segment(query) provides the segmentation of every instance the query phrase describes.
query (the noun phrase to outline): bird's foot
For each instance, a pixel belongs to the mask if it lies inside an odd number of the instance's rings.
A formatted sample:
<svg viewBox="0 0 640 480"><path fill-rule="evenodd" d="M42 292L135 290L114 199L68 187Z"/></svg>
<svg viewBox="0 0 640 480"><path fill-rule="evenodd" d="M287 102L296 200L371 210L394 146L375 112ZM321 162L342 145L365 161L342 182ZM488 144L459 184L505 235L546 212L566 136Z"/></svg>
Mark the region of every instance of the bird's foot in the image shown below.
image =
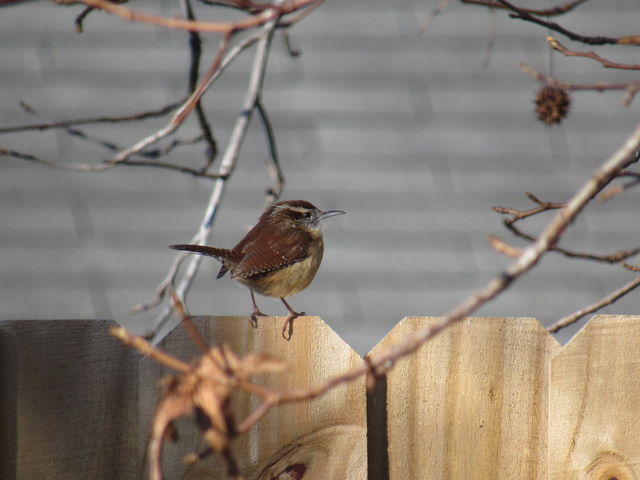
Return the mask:
<svg viewBox="0 0 640 480"><path fill-rule="evenodd" d="M283 326L282 335L285 340L290 341L292 337L293 333L293 322L296 318L301 316L305 316L307 314L304 312L299 312L291 311L287 317Z"/></svg>
<svg viewBox="0 0 640 480"><path fill-rule="evenodd" d="M251 313L250 318L251 325L254 329L258 327L258 323L257 318L259 316L269 316L258 309L257 308Z"/></svg>

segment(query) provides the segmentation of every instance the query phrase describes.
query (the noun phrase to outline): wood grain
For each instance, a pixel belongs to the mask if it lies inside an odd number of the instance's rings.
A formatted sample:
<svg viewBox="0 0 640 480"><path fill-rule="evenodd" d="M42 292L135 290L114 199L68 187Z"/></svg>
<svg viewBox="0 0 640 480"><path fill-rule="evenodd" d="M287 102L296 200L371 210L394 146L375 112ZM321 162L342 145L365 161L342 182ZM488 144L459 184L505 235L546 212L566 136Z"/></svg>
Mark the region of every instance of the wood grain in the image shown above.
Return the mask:
<svg viewBox="0 0 640 480"><path fill-rule="evenodd" d="M137 375L138 355L111 337L107 331L114 322L87 320L0 321L0 478L8 480L19 479L114 479L139 477L142 457L136 447L137 433Z"/></svg>
<svg viewBox="0 0 640 480"><path fill-rule="evenodd" d="M493 479L547 479L546 455L548 412L547 393L550 355L559 346L535 319L472 318L464 321L443 332L409 358L401 360L387 376L389 478L393 480L408 479ZM417 328L429 325L438 319L423 317L408 317L396 326L375 349L396 341Z"/></svg>
<svg viewBox="0 0 640 480"><path fill-rule="evenodd" d="M555 480L634 480L640 478L640 348L640 317L599 315L593 318L552 360L550 402L550 455L551 473L549 478Z"/></svg>
<svg viewBox="0 0 640 480"><path fill-rule="evenodd" d="M305 468L304 479L365 479L367 474L365 382L363 378L336 389L328 394L313 401L279 406L266 415L251 431L234 442L232 450L246 479L270 479L294 477L291 468ZM283 339L281 333L284 317L260 317L257 329L252 328L247 317L194 317L193 321L209 345L227 343L240 355L252 352L276 356L286 361L291 367L289 371L257 377L256 381L276 389L285 390L308 387L358 364L363 360L339 336L317 317L302 317L295 320L293 338L288 342ZM224 469L219 459L212 458L197 466L187 468L180 464L181 456L203 446L198 440L199 436L186 421L178 424L181 440L175 445L169 445L166 449L165 461L167 478L181 478L184 473L186 479L224 478ZM141 383L146 393L143 416L151 422L157 389L148 388L149 382L156 383L164 371L147 359L141 367ZM163 341L161 348L185 360L198 355L195 347L182 328L177 328ZM256 400L238 393L233 399L235 417L240 419L257 406Z"/></svg>

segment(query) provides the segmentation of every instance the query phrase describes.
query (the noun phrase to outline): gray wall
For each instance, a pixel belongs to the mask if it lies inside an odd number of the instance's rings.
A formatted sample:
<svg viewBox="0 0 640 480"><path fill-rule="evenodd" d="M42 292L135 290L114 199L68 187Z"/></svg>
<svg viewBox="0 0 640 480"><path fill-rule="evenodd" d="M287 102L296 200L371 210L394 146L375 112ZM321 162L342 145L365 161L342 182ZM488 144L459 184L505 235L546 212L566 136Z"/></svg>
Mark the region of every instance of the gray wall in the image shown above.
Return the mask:
<svg viewBox="0 0 640 480"><path fill-rule="evenodd" d="M327 223L325 261L312 287L291 299L293 307L321 316L352 346L363 354L405 315L441 315L497 274L508 261L488 247L485 236L492 233L511 241L492 205L531 206L522 193L529 190L548 200L564 201L636 126L638 106L622 108L620 93L576 93L569 120L561 127L546 128L532 114L532 98L537 85L515 67L523 60L548 73L551 56L544 40L548 30L454 1L423 36L417 28L436 2L360 0L326 2L292 31L292 41L304 54L291 59L276 38L269 66L263 101L273 120L288 184L283 198L305 198L326 209L341 208L349 213ZM72 173L2 157L0 164L0 318L114 318L140 332L150 325L154 313L128 317L127 308L150 297L174 256L166 245L189 240L197 226L212 183L172 172L126 167L103 173ZM74 33L72 22L81 7L61 8L44 1L0 10L0 126L36 121L17 106L22 99L55 119L133 113L169 104L184 93L188 58L186 33L129 23L99 12L88 17L83 35ZM479 315L532 316L548 323L614 290L634 276L617 268L550 256L500 298L479 311ZM210 243L231 247L259 215L269 178L265 170L266 144L259 123L253 122ZM638 245L637 191L603 205L595 204L569 231L564 245L603 252ZM635 0L619 0L613 5L592 1L557 21L584 34L636 34L640 10ZM187 301L193 314L249 314L251 305L246 289L226 279L214 280L218 265L207 261ZM0 135L0 145L58 161L90 162L109 157L108 152L59 132ZM205 105L221 146L239 109L251 56L248 51L206 96ZM555 53L553 63L557 77L578 82L634 79L634 74L606 70L587 59L566 59ZM90 134L127 146L164 124L161 119L144 123L85 127ZM606 47L597 51L619 61L637 62L637 47ZM203 148L176 149L168 160L201 165ZM611 313L639 313L637 292L605 311ZM286 313L278 301L260 299L263 310L276 314ZM218 37L205 36L205 64L211 60ZM192 117L177 135L186 139L199 133ZM163 1L164 13L179 15L177 2ZM532 220L525 228L535 234L543 224L543 218ZM158 2L131 3L133 7L149 10ZM202 18L213 18L215 10L198 8ZM485 61L495 22L495 36L487 67ZM555 2L529 1L526 6L550 6Z"/></svg>

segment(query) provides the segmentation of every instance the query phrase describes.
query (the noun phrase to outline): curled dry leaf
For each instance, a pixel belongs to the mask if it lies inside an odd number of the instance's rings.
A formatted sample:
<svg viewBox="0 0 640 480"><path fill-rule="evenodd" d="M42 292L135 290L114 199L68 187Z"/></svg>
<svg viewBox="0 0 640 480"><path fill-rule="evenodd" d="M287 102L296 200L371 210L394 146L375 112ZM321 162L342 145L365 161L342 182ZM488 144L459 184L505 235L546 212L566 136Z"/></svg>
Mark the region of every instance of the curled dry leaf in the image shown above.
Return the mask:
<svg viewBox="0 0 640 480"><path fill-rule="evenodd" d="M188 372L168 378L163 382L164 390L155 414L149 445L149 459L152 480L162 480L162 446L169 433L172 422L179 417L187 415L195 415L197 425L203 432L204 438L210 448L216 452L222 452L227 448L235 429L228 408L228 402L238 380L247 380L251 375L284 370L285 362L272 357L255 354L240 357L232 351L228 345L211 349L199 358Z"/></svg>

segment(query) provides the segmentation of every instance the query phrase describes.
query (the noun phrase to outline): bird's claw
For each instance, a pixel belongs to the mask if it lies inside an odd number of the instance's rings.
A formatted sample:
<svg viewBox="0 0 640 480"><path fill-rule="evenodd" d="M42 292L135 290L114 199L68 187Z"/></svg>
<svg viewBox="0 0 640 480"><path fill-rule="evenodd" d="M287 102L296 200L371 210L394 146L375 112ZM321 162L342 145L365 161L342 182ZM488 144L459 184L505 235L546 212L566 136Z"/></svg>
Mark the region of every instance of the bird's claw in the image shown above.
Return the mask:
<svg viewBox="0 0 640 480"><path fill-rule="evenodd" d="M258 327L258 323L257 318L259 316L269 316L261 312L258 308L251 313L250 318L251 327L256 328Z"/></svg>
<svg viewBox="0 0 640 480"><path fill-rule="evenodd" d="M290 341L292 337L293 333L293 322L297 317L301 316L305 316L307 314L304 312L291 312L286 319L282 329L282 335L285 340Z"/></svg>

